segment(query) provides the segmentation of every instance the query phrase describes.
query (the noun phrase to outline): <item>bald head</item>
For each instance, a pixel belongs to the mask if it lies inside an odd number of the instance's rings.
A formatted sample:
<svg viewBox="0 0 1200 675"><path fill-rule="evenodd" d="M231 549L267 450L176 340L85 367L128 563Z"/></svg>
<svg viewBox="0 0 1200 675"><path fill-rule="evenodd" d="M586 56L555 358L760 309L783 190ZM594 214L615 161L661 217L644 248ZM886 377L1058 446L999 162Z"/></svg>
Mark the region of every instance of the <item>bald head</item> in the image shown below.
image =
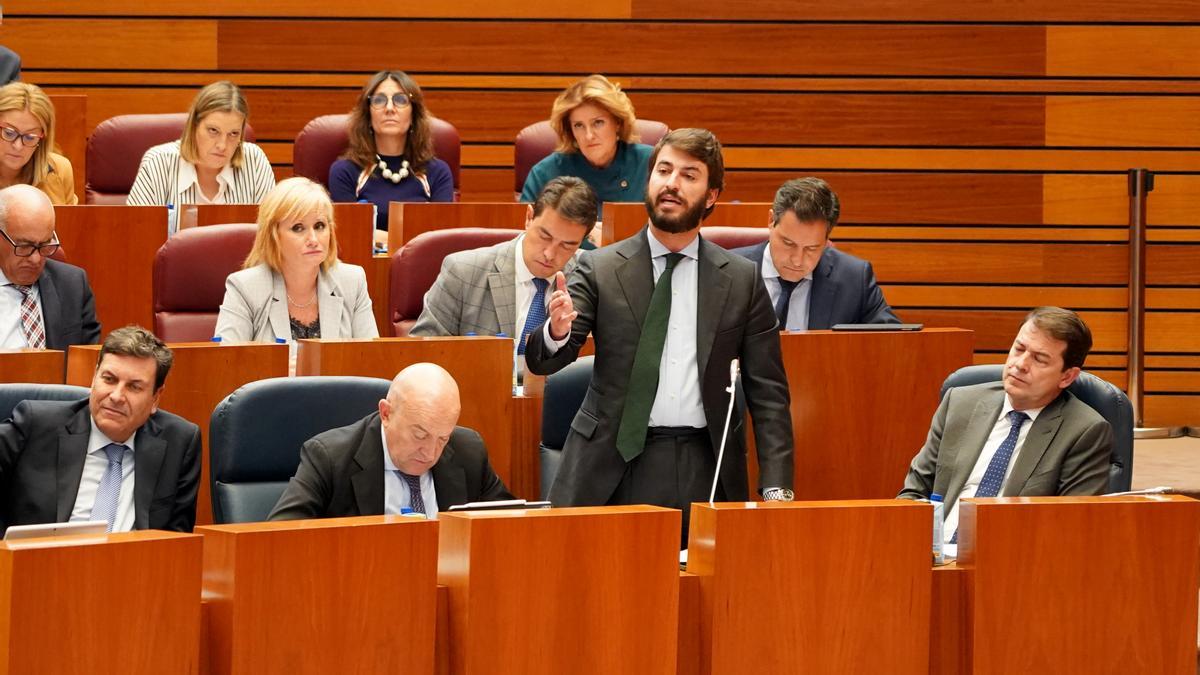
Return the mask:
<svg viewBox="0 0 1200 675"><path fill-rule="evenodd" d="M38 245L50 243L54 237L55 214L53 205L45 193L29 185L19 184L0 190L0 228L15 245ZM37 250L30 256L16 256L12 245L0 246L0 270L10 282L22 285L33 285L40 276L46 261Z"/></svg>
<svg viewBox="0 0 1200 675"><path fill-rule="evenodd" d="M437 462L457 423L461 408L458 386L452 376L440 366L430 363L418 363L404 369L393 379L386 398L379 403L379 411L389 454L396 468L411 475L419 475L430 469Z"/></svg>

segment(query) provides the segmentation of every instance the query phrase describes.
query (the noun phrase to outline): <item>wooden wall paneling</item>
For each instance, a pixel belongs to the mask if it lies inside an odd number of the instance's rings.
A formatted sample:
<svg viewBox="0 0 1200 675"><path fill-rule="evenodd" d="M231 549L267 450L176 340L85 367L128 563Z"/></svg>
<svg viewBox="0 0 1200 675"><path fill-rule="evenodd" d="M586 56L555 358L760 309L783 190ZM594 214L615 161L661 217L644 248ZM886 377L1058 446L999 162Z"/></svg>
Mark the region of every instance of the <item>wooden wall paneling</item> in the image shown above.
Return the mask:
<svg viewBox="0 0 1200 675"><path fill-rule="evenodd" d="M1193 228L1200 228L1200 175L1159 174L1155 175L1155 188L1147 201L1147 219L1150 227L1163 226L1187 226ZM1200 163L1194 163L1189 170L1196 171ZM1163 170L1152 164L1147 164L1151 170Z"/></svg>
<svg viewBox="0 0 1200 675"><path fill-rule="evenodd" d="M886 283L951 283L1107 285L1125 285L1127 281L1127 246L1122 244L1058 243L862 242L838 241L839 249L873 262L877 279Z"/></svg>
<svg viewBox="0 0 1200 675"><path fill-rule="evenodd" d="M67 157L72 166L75 194L81 203L85 197L86 147L88 133L87 120L87 97L78 95L52 95L51 99L55 108L55 151Z"/></svg>
<svg viewBox="0 0 1200 675"><path fill-rule="evenodd" d="M1148 286L1177 285L1200 286L1200 246L1181 244L1175 245L1153 244L1146 247L1146 273Z"/></svg>
<svg viewBox="0 0 1200 675"><path fill-rule="evenodd" d="M1023 318L1030 308L1023 307L1012 309L964 310L914 309L901 311L906 321L923 323L928 327L959 327L975 331L975 351L987 350L1007 352L1020 327ZM1078 312L1093 333L1093 352L1125 352L1127 348L1127 313L1123 311L1085 311Z"/></svg>
<svg viewBox="0 0 1200 675"><path fill-rule="evenodd" d="M892 308L917 307L931 308L942 307L975 308L1056 305L1078 310L1124 308L1128 299L1128 290L1124 287L1024 286L996 285L967 286L963 285L928 285L884 284L880 287Z"/></svg>
<svg viewBox="0 0 1200 675"><path fill-rule="evenodd" d="M124 69L139 68L159 69L164 67L164 56L170 54L170 69L210 70L217 67L217 22L210 20L136 20L85 18L13 18L10 8L9 20L4 24L4 44L21 55L22 63L37 68L56 68L79 69L104 68Z"/></svg>
<svg viewBox="0 0 1200 675"><path fill-rule="evenodd" d="M1129 149L1055 148L967 148L799 147L737 146L724 148L724 157L727 169L790 169L794 167L819 167L823 170L957 171L970 172L990 171L1021 172L1069 171L1076 172L1122 172L1134 166L1153 166L1159 171L1192 171L1200 160L1200 153L1187 149L1149 150L1138 148ZM906 85L892 81L893 90L903 90ZM631 97L636 101L637 91L630 91Z"/></svg>
<svg viewBox="0 0 1200 675"><path fill-rule="evenodd" d="M20 0L8 3L8 15L30 13L70 16L112 15L129 16L210 16L349 17L406 19L416 17L541 18L558 18L564 15L561 3L550 0L503 0L496 2L481 3L465 0L425 5L402 6L357 0L347 3L330 3L325 0L263 0L249 4L240 0L213 0L200 7L188 0L161 0L149 5L138 0L85 0L78 2L71 0ZM630 17L630 0L599 0L585 5L571 6L570 14L576 18L614 19Z"/></svg>
<svg viewBox="0 0 1200 675"><path fill-rule="evenodd" d="M1158 395L1146 394L1144 401L1144 425L1149 426L1176 426L1183 424L1194 426L1200 425L1200 395Z"/></svg>
<svg viewBox="0 0 1200 675"><path fill-rule="evenodd" d="M1106 96L1052 96L1046 98L1045 119L1046 130L1045 145L1052 146L1126 147L1132 146L1194 148L1200 145L1200 97Z"/></svg>
<svg viewBox="0 0 1200 675"><path fill-rule="evenodd" d="M1200 27L1190 26L1055 25L1046 27L1045 71L1048 76L1142 77L1195 77L1200 75Z"/></svg>
<svg viewBox="0 0 1200 675"><path fill-rule="evenodd" d="M35 383L60 384L64 383L65 354L62 350L20 349L0 348L0 383Z"/></svg>

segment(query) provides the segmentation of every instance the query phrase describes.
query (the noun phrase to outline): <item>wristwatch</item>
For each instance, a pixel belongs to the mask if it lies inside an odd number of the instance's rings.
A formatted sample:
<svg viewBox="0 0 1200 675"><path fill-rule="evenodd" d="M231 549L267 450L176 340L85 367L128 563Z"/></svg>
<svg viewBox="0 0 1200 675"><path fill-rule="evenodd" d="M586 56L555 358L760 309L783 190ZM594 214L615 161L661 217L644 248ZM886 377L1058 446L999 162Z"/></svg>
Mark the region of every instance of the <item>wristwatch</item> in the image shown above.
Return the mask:
<svg viewBox="0 0 1200 675"><path fill-rule="evenodd" d="M763 497L764 501L794 501L794 494L793 490L785 488L769 488L763 491Z"/></svg>

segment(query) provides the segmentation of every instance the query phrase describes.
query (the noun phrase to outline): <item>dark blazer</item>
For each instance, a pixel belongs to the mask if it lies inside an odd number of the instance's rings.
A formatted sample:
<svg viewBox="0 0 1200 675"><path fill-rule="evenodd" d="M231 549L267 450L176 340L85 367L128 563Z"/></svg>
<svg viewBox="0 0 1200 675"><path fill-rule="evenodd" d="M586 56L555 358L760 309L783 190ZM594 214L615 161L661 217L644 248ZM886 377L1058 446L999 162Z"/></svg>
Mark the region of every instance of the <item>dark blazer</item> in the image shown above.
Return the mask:
<svg viewBox="0 0 1200 675"><path fill-rule="evenodd" d="M20 79L21 60L18 54L12 50L4 46L0 46L0 86Z"/></svg>
<svg viewBox="0 0 1200 675"><path fill-rule="evenodd" d="M830 329L833 325L841 323L901 323L887 303L877 283L870 263L829 246L824 251L814 271L809 301L808 330ZM757 245L735 249L734 253L752 260L761 276L763 257L766 253L768 241Z"/></svg>
<svg viewBox="0 0 1200 675"><path fill-rule="evenodd" d="M95 313L93 294L84 269L54 260L46 260L45 266L37 282L46 333L46 348L65 350L71 345L82 344L98 344L100 336L100 326Z"/></svg>
<svg viewBox="0 0 1200 675"><path fill-rule="evenodd" d="M92 422L87 400L74 402L32 401L18 403L11 419L0 424L0 516L4 526L68 521L79 490ZM194 527L201 456L201 433L196 425L170 413L158 411L135 433L134 487L135 529L157 529L189 532Z"/></svg>
<svg viewBox="0 0 1200 675"><path fill-rule="evenodd" d="M1064 391L1043 409L1029 430L1000 496L1099 495L1107 490L1112 442L1112 428L1097 412L1068 392ZM953 507L973 469L1004 405L1003 383L989 383L949 389L936 412L925 445L913 459L899 497L914 499L928 498L931 493L943 494L947 513Z"/></svg>
<svg viewBox="0 0 1200 675"><path fill-rule="evenodd" d="M299 467L270 514L269 520L285 520L384 514L385 503L383 450L380 415L376 412L355 423L321 433L303 444ZM443 511L456 504L513 498L490 465L482 438L473 430L457 426L440 458L432 470L438 506Z"/></svg>
<svg viewBox="0 0 1200 675"><path fill-rule="evenodd" d="M593 376L581 408L572 422L550 498L556 505L600 505L608 502L627 466L616 449L616 437L640 332L653 290L654 278L646 228L635 236L581 256L568 285L577 314L568 343L552 356L546 351L541 328L531 334L525 350L529 372L550 375L574 360L590 332L596 349ZM776 317L763 284L751 263L701 238L698 263L697 354L702 401L714 452L719 448L728 404L729 367L732 358L740 358L745 398L753 418L760 473L760 487L793 487L793 440L788 387L782 363ZM745 500L749 496L742 410L733 419L720 478L726 499Z"/></svg>

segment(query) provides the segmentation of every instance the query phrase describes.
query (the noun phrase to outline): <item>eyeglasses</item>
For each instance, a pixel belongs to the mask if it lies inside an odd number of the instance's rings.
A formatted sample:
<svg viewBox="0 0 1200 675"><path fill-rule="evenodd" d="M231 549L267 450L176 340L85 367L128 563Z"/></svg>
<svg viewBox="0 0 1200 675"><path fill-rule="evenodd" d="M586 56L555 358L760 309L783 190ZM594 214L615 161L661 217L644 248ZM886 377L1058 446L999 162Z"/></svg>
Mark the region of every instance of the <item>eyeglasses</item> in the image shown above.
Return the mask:
<svg viewBox="0 0 1200 675"><path fill-rule="evenodd" d="M13 247L14 253L17 257L31 257L35 250L39 252L42 257L49 257L59 250L60 244L55 231L52 235L52 242L41 244L16 244L4 230L0 229L0 235Z"/></svg>
<svg viewBox="0 0 1200 675"><path fill-rule="evenodd" d="M367 99L371 108L378 109L383 109L387 107L389 97L385 94L377 93ZM390 100L394 107L399 108L408 107L411 103L410 98L406 93L398 92L390 96Z"/></svg>
<svg viewBox="0 0 1200 675"><path fill-rule="evenodd" d="M25 147L36 147L44 136L40 134L30 132L24 134L14 127L7 125L3 125L0 129L0 135L6 142L15 143L19 139Z"/></svg>

